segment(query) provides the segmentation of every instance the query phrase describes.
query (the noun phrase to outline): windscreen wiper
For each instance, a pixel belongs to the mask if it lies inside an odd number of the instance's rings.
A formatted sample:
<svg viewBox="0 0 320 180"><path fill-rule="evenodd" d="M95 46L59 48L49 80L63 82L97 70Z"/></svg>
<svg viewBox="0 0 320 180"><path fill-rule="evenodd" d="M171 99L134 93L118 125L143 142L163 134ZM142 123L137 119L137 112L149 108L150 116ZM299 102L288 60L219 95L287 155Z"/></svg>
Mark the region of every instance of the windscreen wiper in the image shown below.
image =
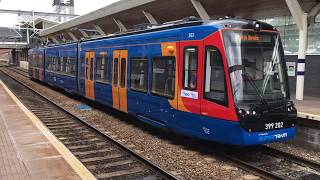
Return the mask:
<svg viewBox="0 0 320 180"><path fill-rule="evenodd" d="M279 56L278 52L279 44L279 35L278 35L276 40L275 45L273 49L273 52L271 62L266 72L267 72L262 87L262 94L264 94L267 87L268 82L271 76L271 73L275 65L279 63Z"/></svg>
<svg viewBox="0 0 320 180"><path fill-rule="evenodd" d="M268 104L264 97L263 96L261 92L255 83L251 78L246 72L243 72L241 75L253 86L257 94L260 98L261 103L266 106L268 106Z"/></svg>

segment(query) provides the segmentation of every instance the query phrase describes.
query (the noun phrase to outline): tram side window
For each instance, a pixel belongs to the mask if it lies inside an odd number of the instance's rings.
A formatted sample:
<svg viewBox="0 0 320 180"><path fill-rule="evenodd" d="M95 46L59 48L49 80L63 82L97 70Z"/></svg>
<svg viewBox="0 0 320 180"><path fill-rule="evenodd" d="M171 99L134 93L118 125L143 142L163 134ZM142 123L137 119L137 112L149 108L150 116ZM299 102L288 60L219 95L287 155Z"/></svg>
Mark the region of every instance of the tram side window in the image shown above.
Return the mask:
<svg viewBox="0 0 320 180"><path fill-rule="evenodd" d="M131 63L131 68L130 79L131 84L130 86L132 90L137 91L143 92L147 92L148 84L148 63L147 59L141 58L132 58Z"/></svg>
<svg viewBox="0 0 320 180"><path fill-rule="evenodd" d="M93 70L94 72L93 65L93 58L91 58L90 63L90 80L93 80Z"/></svg>
<svg viewBox="0 0 320 180"><path fill-rule="evenodd" d="M170 98L174 98L175 82L175 73L176 69L175 64L175 58L173 57L162 57L160 58L154 58L152 62L152 86L151 90L152 94L153 94L166 97L172 99Z"/></svg>
<svg viewBox="0 0 320 180"><path fill-rule="evenodd" d="M70 74L73 76L77 75L76 74L76 59L71 57L70 58Z"/></svg>
<svg viewBox="0 0 320 180"><path fill-rule="evenodd" d="M52 60L53 61L52 66L52 70L54 71L58 70L56 68L57 64L56 66L57 62L57 58L55 57L53 57Z"/></svg>
<svg viewBox="0 0 320 180"><path fill-rule="evenodd" d="M56 60L56 70L55 68L56 72L58 72L60 71L61 62L61 58L57 57L55 58Z"/></svg>
<svg viewBox="0 0 320 180"><path fill-rule="evenodd" d="M71 72L70 74L71 70L71 64L70 57L67 57L65 60L65 71L67 75L71 75Z"/></svg>
<svg viewBox="0 0 320 180"><path fill-rule="evenodd" d="M184 55L183 74L183 87L184 89L195 90L197 87L197 75L198 57L198 49L195 47L189 47L184 49Z"/></svg>
<svg viewBox="0 0 320 180"><path fill-rule="evenodd" d="M51 71L52 63L52 57L48 57L45 63L46 63L46 71Z"/></svg>
<svg viewBox="0 0 320 180"><path fill-rule="evenodd" d="M111 82L111 71L112 62L107 55L107 53L106 52L102 52L96 59L96 75L97 81L104 82Z"/></svg>
<svg viewBox="0 0 320 180"><path fill-rule="evenodd" d="M61 66L61 72L65 74L67 74L67 69L66 71L67 65L67 59L68 61L67 57L62 57L61 60L62 61Z"/></svg>
<svg viewBox="0 0 320 180"><path fill-rule="evenodd" d="M204 98L221 105L226 106L227 106L227 98L226 85L225 74L222 57L218 49L213 47L207 47L206 50L205 71L205 81Z"/></svg>
<svg viewBox="0 0 320 180"><path fill-rule="evenodd" d="M75 59L69 56L65 59L64 57L65 69L65 73L68 75L75 76Z"/></svg>

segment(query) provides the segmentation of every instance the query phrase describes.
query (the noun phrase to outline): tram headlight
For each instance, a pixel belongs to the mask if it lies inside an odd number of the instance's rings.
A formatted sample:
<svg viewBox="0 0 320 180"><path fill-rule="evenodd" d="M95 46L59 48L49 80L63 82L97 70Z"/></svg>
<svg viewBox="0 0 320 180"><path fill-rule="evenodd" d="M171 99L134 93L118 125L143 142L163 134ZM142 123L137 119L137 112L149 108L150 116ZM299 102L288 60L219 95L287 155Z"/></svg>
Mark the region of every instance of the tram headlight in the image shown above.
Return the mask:
<svg viewBox="0 0 320 180"><path fill-rule="evenodd" d="M240 115L242 117L254 117L258 116L258 115L257 111L253 110L248 109L250 110L239 109L238 111L238 115Z"/></svg>
<svg viewBox="0 0 320 180"><path fill-rule="evenodd" d="M294 105L290 100L287 104L287 110L288 112L292 112L296 110L295 109Z"/></svg>

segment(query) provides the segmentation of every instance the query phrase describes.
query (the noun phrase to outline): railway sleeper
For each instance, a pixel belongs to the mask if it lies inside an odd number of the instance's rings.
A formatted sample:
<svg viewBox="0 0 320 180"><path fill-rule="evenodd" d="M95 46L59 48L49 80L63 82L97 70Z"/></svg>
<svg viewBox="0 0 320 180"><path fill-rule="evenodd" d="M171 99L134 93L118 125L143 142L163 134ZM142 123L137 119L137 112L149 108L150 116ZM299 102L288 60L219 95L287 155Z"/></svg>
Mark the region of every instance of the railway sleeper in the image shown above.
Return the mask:
<svg viewBox="0 0 320 180"><path fill-rule="evenodd" d="M105 161L114 159L119 158L127 158L131 156L125 154L119 153L116 154L113 154L105 156L92 157L88 158L80 158L81 160L81 162L86 163L90 163L94 162L98 163L100 161Z"/></svg>
<svg viewBox="0 0 320 180"><path fill-rule="evenodd" d="M86 129L86 130L80 132L72 131L63 131L65 132L55 131L57 132L52 131L55 136L59 137L63 136L61 137L65 137L69 138L71 136L76 136L76 138L79 138L79 136L84 137L90 137L95 135L92 135L92 131L91 133L90 131Z"/></svg>
<svg viewBox="0 0 320 180"><path fill-rule="evenodd" d="M76 128L71 128L73 129L66 127L63 129L58 128L54 128L53 126L52 130L50 126L49 129L53 132L58 132L73 131L77 131L78 133L82 133L82 131L89 130L87 127L80 126Z"/></svg>
<svg viewBox="0 0 320 180"><path fill-rule="evenodd" d="M47 124L45 125L49 127L49 129L57 129L66 128L71 129L69 128L75 129L84 128L83 126L76 123L71 123L69 124L64 124L66 125L60 124L53 124L47 125Z"/></svg>
<svg viewBox="0 0 320 180"><path fill-rule="evenodd" d="M113 148L105 148L101 149L88 151L82 151L84 152L78 151L80 152L75 152L72 154L80 156L81 155L88 155L98 153L105 153L110 152L114 150Z"/></svg>
<svg viewBox="0 0 320 180"><path fill-rule="evenodd" d="M75 125L76 123L75 122L65 121L63 122L46 122L45 125L47 126L51 126L66 125Z"/></svg>
<svg viewBox="0 0 320 180"><path fill-rule="evenodd" d="M130 159L127 160L123 160L114 162L104 163L105 164L100 164L97 166L93 165L89 165L85 167L88 168L90 170L96 170L97 168L101 169L101 168L105 169L104 168L116 167L117 166L128 165L136 162Z"/></svg>
<svg viewBox="0 0 320 180"><path fill-rule="evenodd" d="M87 140L83 139L85 140L75 141L63 141L63 144L70 146L74 146L84 144L93 143L97 144L98 143L102 143L102 142L106 143L105 141L98 139L91 140Z"/></svg>
<svg viewBox="0 0 320 180"><path fill-rule="evenodd" d="M91 144L85 144L79 145L67 146L67 148L73 150L86 148L100 146L105 146L106 144L106 142L99 142L101 143Z"/></svg>
<svg viewBox="0 0 320 180"><path fill-rule="evenodd" d="M62 135L55 135L57 136L59 140L64 141L71 141L75 139L77 139L78 141L79 137L78 134L74 135L72 134L70 134L66 136ZM81 136L83 140L88 139L92 139L96 137L96 135L90 134L83 134L85 135L81 134L83 135Z"/></svg>
<svg viewBox="0 0 320 180"><path fill-rule="evenodd" d="M146 169L141 167L136 167L131 169L118 171L113 172L98 174L97 177L98 179L105 178L103 179L107 178L109 179L113 178L116 178L122 176L132 175L133 174L145 172Z"/></svg>

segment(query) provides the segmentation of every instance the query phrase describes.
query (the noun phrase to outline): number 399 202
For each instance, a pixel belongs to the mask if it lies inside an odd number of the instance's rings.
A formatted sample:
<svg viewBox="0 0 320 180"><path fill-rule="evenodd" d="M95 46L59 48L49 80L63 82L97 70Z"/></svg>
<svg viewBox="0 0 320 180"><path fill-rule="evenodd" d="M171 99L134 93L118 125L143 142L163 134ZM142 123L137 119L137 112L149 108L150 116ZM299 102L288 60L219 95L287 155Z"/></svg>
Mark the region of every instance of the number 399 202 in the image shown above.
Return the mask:
<svg viewBox="0 0 320 180"><path fill-rule="evenodd" d="M265 126L265 130L278 129L284 128L283 127L283 122L277 122L273 123L266 123Z"/></svg>

